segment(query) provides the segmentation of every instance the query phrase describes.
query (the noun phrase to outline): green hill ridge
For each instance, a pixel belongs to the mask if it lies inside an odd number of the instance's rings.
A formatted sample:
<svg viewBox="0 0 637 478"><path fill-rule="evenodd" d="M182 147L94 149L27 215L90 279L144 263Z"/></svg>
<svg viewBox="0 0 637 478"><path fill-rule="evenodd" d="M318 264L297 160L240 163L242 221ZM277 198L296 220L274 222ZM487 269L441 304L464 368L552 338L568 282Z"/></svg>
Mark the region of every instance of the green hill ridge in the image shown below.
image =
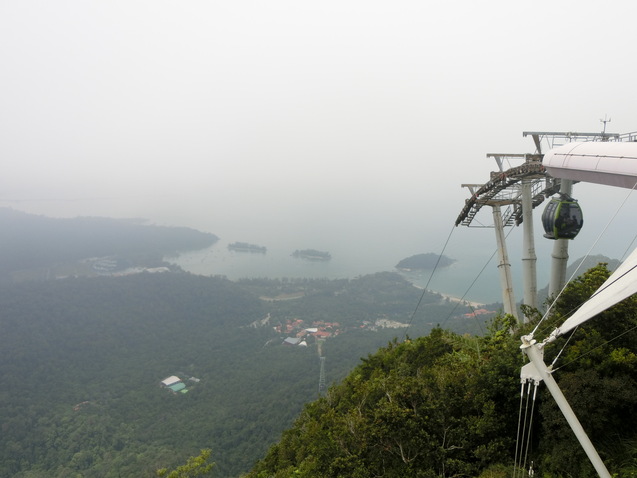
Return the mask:
<svg viewBox="0 0 637 478"><path fill-rule="evenodd" d="M520 388L519 373L523 363L519 338L534 324L518 327L505 316L493 320L488 333L481 337L462 335L436 328L427 336L399 343L394 341L366 359L341 383L332 387L326 396L306 406L294 425L253 469L248 478L309 477L474 477L491 478L512 476L515 450ZM560 364L570 364L556 377L615 477L632 476L637 472L637 355L632 351L637 350L637 299L631 298L603 314L578 330L564 350ZM533 462L536 476L555 477L591 477L596 475L548 393L540 393L532 436L532 451L527 464ZM554 323L590 296L610 274L604 265L598 265L570 284L556 305L550 322ZM561 340L547 351L547 364L565 343Z"/></svg>

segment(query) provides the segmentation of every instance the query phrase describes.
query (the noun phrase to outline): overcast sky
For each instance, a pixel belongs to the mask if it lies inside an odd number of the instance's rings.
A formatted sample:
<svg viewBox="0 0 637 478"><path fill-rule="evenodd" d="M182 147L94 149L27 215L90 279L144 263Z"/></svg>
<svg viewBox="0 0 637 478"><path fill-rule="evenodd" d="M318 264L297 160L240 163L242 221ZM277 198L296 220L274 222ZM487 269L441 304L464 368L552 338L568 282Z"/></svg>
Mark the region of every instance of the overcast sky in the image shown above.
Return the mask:
<svg viewBox="0 0 637 478"><path fill-rule="evenodd" d="M633 1L454 1L392 0L252 1L22 0L0 2L0 158L0 204L31 212L63 216L86 215L143 216L155 222L196 227L220 234L242 220L244 229L319 227L330 217L346 229L361 223L367 232L389 230L402 235L437 234L442 243L469 193L459 184L486 182L494 164L484 156L490 152L531 153L535 147L522 131L601 131L604 115L613 118L607 130L620 133L637 130L637 107L635 58L637 3ZM604 189L593 189L590 200L621 197Z"/></svg>

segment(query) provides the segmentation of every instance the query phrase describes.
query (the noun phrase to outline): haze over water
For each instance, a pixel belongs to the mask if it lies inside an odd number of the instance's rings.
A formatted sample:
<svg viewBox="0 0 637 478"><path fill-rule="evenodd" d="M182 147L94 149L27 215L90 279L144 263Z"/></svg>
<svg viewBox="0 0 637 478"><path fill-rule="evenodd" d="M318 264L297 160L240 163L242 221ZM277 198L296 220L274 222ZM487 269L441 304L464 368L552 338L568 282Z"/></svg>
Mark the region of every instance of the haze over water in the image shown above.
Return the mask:
<svg viewBox="0 0 637 478"><path fill-rule="evenodd" d="M3 171L0 180L0 205L54 217L95 216L145 218L156 224L191 227L216 234L222 239L198 265L228 276L306 276L351 277L392 268L400 259L423 252L440 253L468 193L461 183L484 184L495 166L486 153L533 153L536 147L523 131L591 131L626 132L636 130L634 79L625 62L634 51L634 25L637 3L623 0L603 9L596 3L535 2L531 9L524 4L497 0L445 2L433 6L422 1L325 1L316 3L287 0L229 2L138 0L127 2L103 2L23 0L0 5L0 55L3 67L3 87L0 91ZM435 274L429 288L462 296L496 248L492 230L457 228L443 253L459 262ZM586 253L624 194L576 185L575 194L584 208L585 229L573 245L572 259ZM621 258L636 226L630 214L591 252ZM499 281L495 262L489 265L466 298L486 302L499 300ZM551 250L536 223L539 287L546 285ZM226 244L237 240L267 246L266 257L228 255ZM334 258L327 265L291 261L294 249L328 250ZM521 242L519 230L511 233L509 246L518 299ZM612 122L600 124L607 113Z"/></svg>
<svg viewBox="0 0 637 478"><path fill-rule="evenodd" d="M351 278L383 271L396 271L395 266L402 259L414 254L430 252L439 255L444 245L444 240L436 242L436 234L431 238L406 237L394 234L391 230L369 237L350 235L346 241L335 230L323 230L321 236L296 234L290 237L283 235L270 238L258 231L248 234L223 236L218 243L206 250L186 253L173 260L187 271L204 275L224 275L233 280L254 277L285 278ZM432 278L431 271L412 272L404 276L417 285L424 286L429 283L427 288L458 297L466 295L465 299L486 303L501 301L497 268L497 259L493 259L479 278L477 276L495 249L492 231L479 231L473 242L474 248L462 247L459 241L466 240L468 231L455 228L445 254L457 261L450 267L437 269ZM294 250L310 248L330 252L332 259L328 261L309 261L292 257ZM228 250L227 245L235 241L255 243L267 247L267 254L241 252ZM473 280L478 281L471 287Z"/></svg>
<svg viewBox="0 0 637 478"><path fill-rule="evenodd" d="M497 255L487 264L496 249L494 230L488 227L452 227L464 203L465 191L450 178L449 182L454 188L434 202L425 200L426 188L403 189L400 195L369 194L335 198L327 191L326 196L303 202L292 196L278 203L256 197L240 202L237 195L224 196L213 192L194 201L189 195L164 194L153 196L112 195L103 197L87 196L78 199L50 197L42 200L0 201L0 205L32 213L58 217L97 216L146 219L149 224L189 227L219 235L220 241L208 250L187 253L175 261L186 270L202 275L225 275L231 280L254 277L289 278L307 277L324 278L350 278L382 271L392 271L401 259L420 253L441 253L457 261L449 268L438 269L432 278L429 271L424 271L413 281L432 290L481 303L501 302ZM587 254L602 254L614 259L622 259L630 249L636 227L632 213L637 207L637 197L627 190L582 183L575 186L574 196L579 199L584 211L584 227L578 238L570 243L570 262ZM535 213L535 233L538 289L545 287L549 280L553 242L542 238L541 205ZM506 229L508 249L517 301L522 299L521 257L522 253L522 227ZM290 257L296 249L313 249L331 252L332 260L328 262L312 262ZM227 244L238 241L268 247L265 255L228 251ZM485 208L477 224L490 225L490 208Z"/></svg>
<svg viewBox="0 0 637 478"><path fill-rule="evenodd" d="M213 194L206 200L190 203L187 197L160 196L150 197L96 197L79 200L57 200L1 201L1 205L28 212L56 217L93 216L146 218L149 224L190 227L220 236L219 242L207 250L183 254L176 262L186 270L202 275L224 275L232 280L255 277L288 278L308 277L321 278L350 278L382 271L392 271L401 259L420 253L443 254L457 261L450 267L438 269L432 278L429 270L409 277L417 284L439 292L483 303L501 302L497 255L487 264L496 248L493 228L452 227L463 203L461 188L456 184L457 190L434 205L417 199L425 193L421 189L407 190L397 202L378 194L366 203L358 199L341 198L337 206L321 198L309 203L284 202L273 208L265 201L254 200L253 207L233 207L233 195L226 199ZM584 211L585 224L578 238L570 243L571 262L590 252L620 259L630 250L635 228L632 212L637 208L637 199L629 191L588 184L577 184L575 191ZM543 205L535 213L535 231L538 290L548 285L553 242L543 238L540 217ZM517 301L522 299L521 259L522 251L522 227L506 229L509 255ZM296 249L314 249L331 252L332 260L328 262L312 262L290 257ZM227 244L238 241L267 247L266 255L228 251ZM608 229L608 221L616 214Z"/></svg>

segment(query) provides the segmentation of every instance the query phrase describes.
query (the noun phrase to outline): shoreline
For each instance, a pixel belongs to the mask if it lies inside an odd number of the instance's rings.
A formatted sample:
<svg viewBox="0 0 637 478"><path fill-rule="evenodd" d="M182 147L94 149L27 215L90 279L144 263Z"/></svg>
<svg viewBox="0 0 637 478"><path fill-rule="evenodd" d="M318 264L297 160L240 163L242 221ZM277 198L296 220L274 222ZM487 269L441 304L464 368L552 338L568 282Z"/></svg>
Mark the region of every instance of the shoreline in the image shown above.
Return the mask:
<svg viewBox="0 0 637 478"><path fill-rule="evenodd" d="M222 275L233 281L254 277L263 277L275 279L280 279L285 277L298 278L335 280L344 278L352 280L362 276L382 272L396 272L419 290L424 288L416 283L424 281L419 273L393 269L378 269L348 273L342 269L334 268L333 260L317 261L308 260L296 261L289 253L276 250L270 251L266 254L234 254L225 247L221 240L220 247L216 244L208 249L181 254L176 257L163 257L168 262L178 266L190 273L204 276L217 275ZM483 308L486 304L498 303L498 300L481 300L461 299L455 295L428 289L432 293L439 294L442 298L476 308ZM457 266L457 262L448 267L452 269ZM285 267L279 266L284 263Z"/></svg>
<svg viewBox="0 0 637 478"><path fill-rule="evenodd" d="M447 294L441 292L433 291L429 291L436 293L440 295L445 299L447 299L451 302L459 303L470 306L474 308L483 308L486 304L474 301L463 299Z"/></svg>
<svg viewBox="0 0 637 478"><path fill-rule="evenodd" d="M451 302L458 303L476 308L482 308L487 304L483 303L459 298L459 297L448 294L442 292L436 291L429 289L426 290L431 293L440 295L443 299L447 299ZM425 288L412 283L413 286L420 290L426 289Z"/></svg>

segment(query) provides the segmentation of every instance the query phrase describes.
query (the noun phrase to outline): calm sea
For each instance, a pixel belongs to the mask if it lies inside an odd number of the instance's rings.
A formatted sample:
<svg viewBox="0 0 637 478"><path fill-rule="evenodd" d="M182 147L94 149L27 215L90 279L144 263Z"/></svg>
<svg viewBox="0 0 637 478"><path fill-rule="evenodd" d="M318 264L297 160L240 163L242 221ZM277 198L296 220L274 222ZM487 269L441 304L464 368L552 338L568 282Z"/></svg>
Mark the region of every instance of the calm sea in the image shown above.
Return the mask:
<svg viewBox="0 0 637 478"><path fill-rule="evenodd" d="M342 212L328 214L320 210L286 211L270 215L259 213L228 211L221 205L201 212L198 208L186 208L178 204L170 206L153 200L147 205L142 201L108 198L103 200L66 202L58 201L0 202L0 204L29 212L57 217L74 217L78 215L116 217L145 217L158 224L186 226L220 235L221 239L212 247L166 259L197 275L223 275L232 280L260 277L275 278L351 278L383 271L395 271L395 265L404 258L421 253L443 254L456 261L452 266L436 270L432 277L431 271L407 274L407 278L418 286L426 286L431 290L481 303L501 302L497 257L493 257L495 246L494 229L482 228L451 227L447 220L436 222L422 214L410 213L405 205L395 211L377 211L364 203L366 215ZM514 228L507 240L517 301L522 297L521 278L521 228ZM538 289L546 286L549 277L551 241L536 238ZM291 257L296 249L313 249L330 252L332 259L327 262L313 262ZM230 251L227 246L234 241L247 242L267 247L267 254Z"/></svg>
<svg viewBox="0 0 637 478"><path fill-rule="evenodd" d="M372 243L360 248L348 243L333 243L328 251L333 258L329 261L310 261L293 257L294 249L316 248L300 245L296 248L291 245L256 243L267 247L267 254L228 250L228 244L235 241L220 240L212 247L166 259L195 274L206 275L222 275L234 280L245 278L326 278L330 279L351 278L383 271L396 271L395 266L400 260L416 253L433 252L439 254L431 247L422 247L421 251L402 253L390 247L374 247ZM479 239L468 247L452 247L444 253L457 262L448 267L436 269L432 276L432 271L411 272L402 274L414 284L431 290L481 303L502 302L496 256L492 258L495 246L486 241L481 245ZM516 254L512 254L511 260L514 279L518 284L520 299L522 294L519 276L520 265L515 263ZM539 288L543 287L542 278L548 275L538 272Z"/></svg>

